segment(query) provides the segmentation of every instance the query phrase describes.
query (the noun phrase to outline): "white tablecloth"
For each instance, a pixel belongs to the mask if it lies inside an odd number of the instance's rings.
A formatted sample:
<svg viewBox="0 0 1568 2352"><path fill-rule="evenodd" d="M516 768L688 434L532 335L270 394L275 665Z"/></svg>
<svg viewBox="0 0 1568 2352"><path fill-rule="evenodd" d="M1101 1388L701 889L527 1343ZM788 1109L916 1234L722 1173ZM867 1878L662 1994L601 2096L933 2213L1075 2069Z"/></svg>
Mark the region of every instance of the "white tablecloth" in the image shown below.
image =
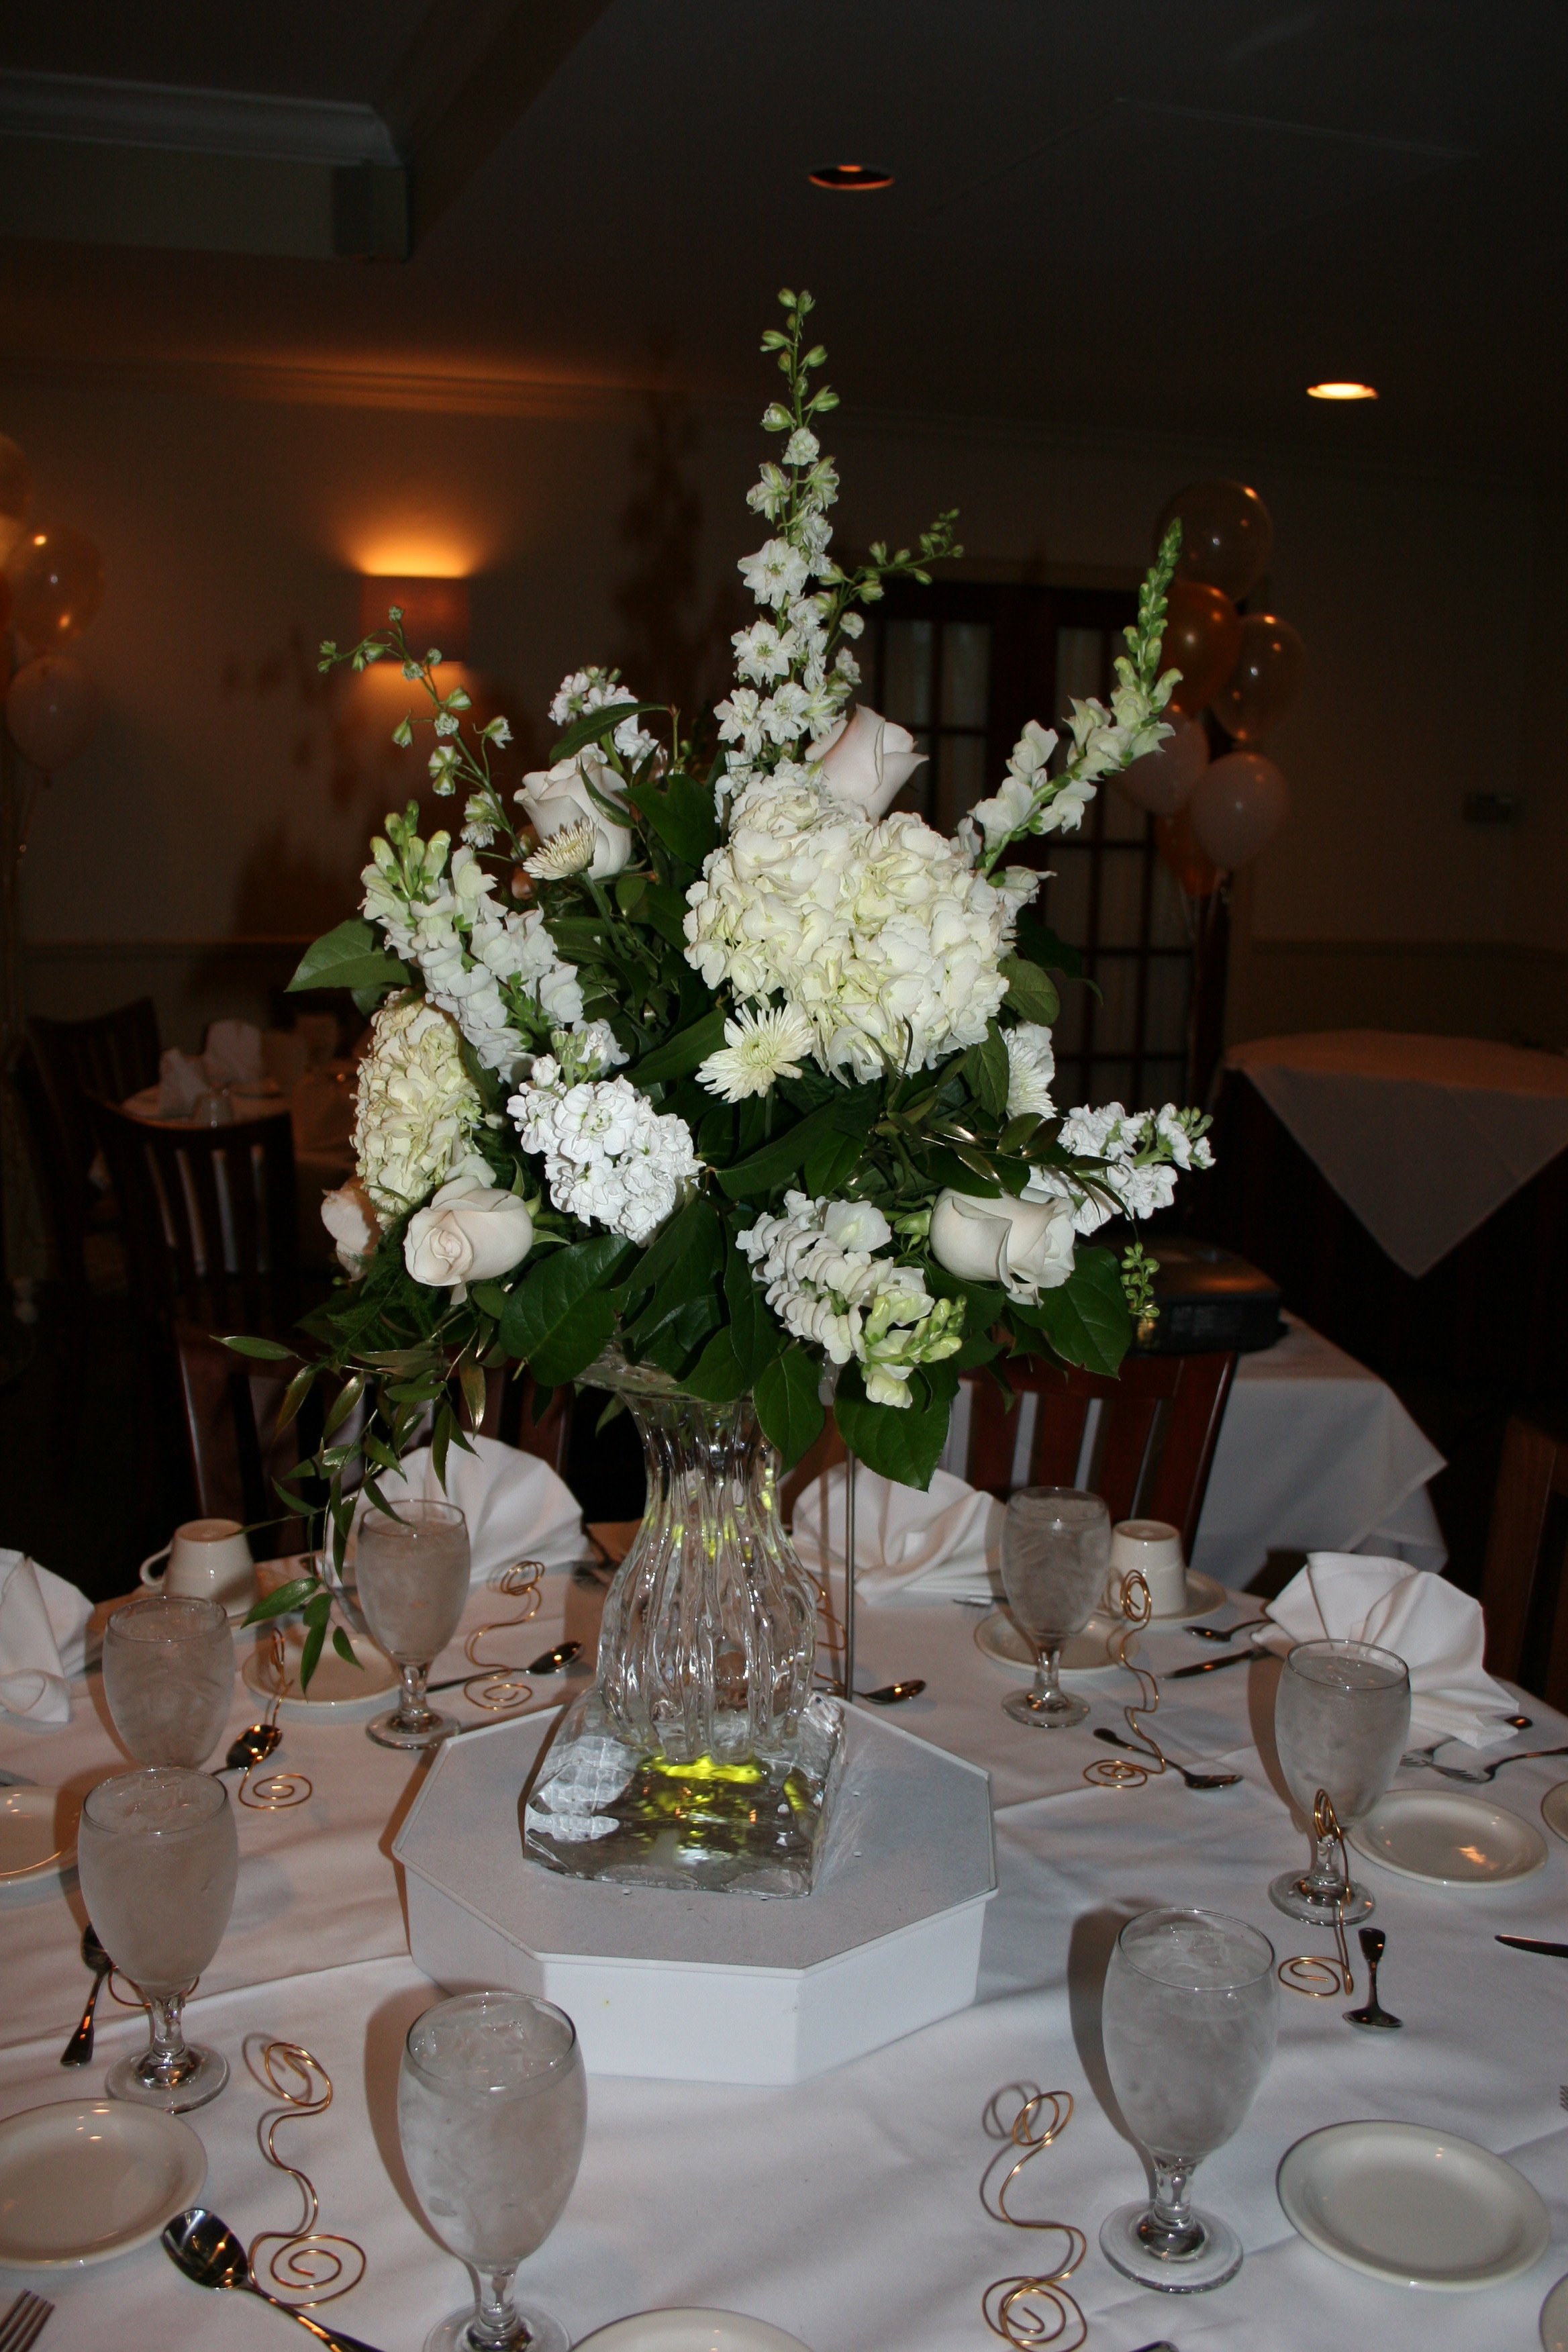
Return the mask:
<svg viewBox="0 0 1568 2352"><path fill-rule="evenodd" d="M1244 1074L1379 1244L1408 1276L1418 1279L1568 1146L1568 1058L1482 1040L1352 1031L1254 1040L1230 1048L1226 1062Z"/></svg>
<svg viewBox="0 0 1568 2352"><path fill-rule="evenodd" d="M1288 1317L1289 1332L1273 1348L1240 1358L1221 1430L1191 1564L1229 1586L1243 1587L1263 1564L1270 1549L1357 1550L1404 1558L1426 1570L1440 1570L1448 1557L1426 1485L1445 1464L1385 1382L1296 1318ZM942 1466L962 1477L968 1454L969 1407L967 1385L956 1402ZM1020 1399L1014 1469L1016 1479L1026 1478L1037 1400ZM1095 1433L1086 1425L1084 1475Z"/></svg>
<svg viewBox="0 0 1568 2352"><path fill-rule="evenodd" d="M1099 1981L1120 1919L1150 1903L1198 1901L1251 1919L1284 1956L1314 1941L1270 1910L1266 1880L1302 1850L1271 1777L1272 1660L1167 1687L1159 1727L1181 1756L1226 1755L1246 1778L1230 1791L1196 1796L1171 1778L1129 1792L1086 1788L1081 1769L1103 1750L1083 1732L1051 1736L1012 1724L999 1704L1016 1679L974 1646L973 1612L953 1606L864 1614L859 1635L866 1680L923 1674L930 1689L897 1717L906 1729L984 1763L994 1775L1001 1890L988 1913L976 2007L816 2082L787 2089L720 2088L595 2077L584 2168L560 2226L522 2275L579 2335L637 2308L692 2303L749 2311L795 2333L816 2352L951 2352L988 2343L978 2305L987 2283L1029 2266L1043 2244L986 2218L976 2189L995 2147L982 2121L991 2095L1017 2079L1071 2089L1079 2104L1065 2140L1033 2167L1028 2208L1077 2221L1090 2248L1073 2285L1092 2323L1091 2352L1128 2352L1171 2330L1184 2352L1528 2352L1545 2291L1568 2263L1568 2118L1557 2105L1563 1965L1504 1950L1493 1932L1563 1935L1568 1852L1553 1840L1546 1870L1510 1891L1458 1896L1373 1873L1389 1947L1382 1989L1406 2031L1370 2043L1340 2022L1341 2003L1282 1996L1279 2056L1242 2132L1204 2166L1199 2192L1240 2229L1247 2262L1232 2285L1173 2305L1119 2279L1097 2251L1100 2218L1141 2188L1142 2162L1109 2118L1098 2025ZM407 1958L390 1843L424 1768L371 1745L356 1726L290 1729L282 1758L311 1773L317 1795L299 1812L238 1815L242 1864L234 1924L191 2011L193 2029L228 2055L235 2080L193 2123L209 2151L208 2202L244 2234L293 2221L293 2189L259 2159L254 2135L264 2095L243 2069L247 2035L301 2039L326 2063L337 2090L331 2111L279 2135L322 2190L324 2225L358 2236L370 2255L365 2281L324 2315L387 2352L416 2352L429 2326L461 2299L464 2274L419 2221L397 2155L394 2090L403 2032L435 1995ZM1480 2296L1408 2294L1336 2267L1294 2235L1277 2203L1273 2174L1287 2147L1318 2126L1363 2116L1407 2119L1460 2131L1509 2157L1542 2192L1558 2243L1526 2278ZM6 2000L0 2011L0 2113L89 2094L144 2026L106 2006L97 2065L71 2075L57 2064L86 1982L75 1948L82 1906L71 1889L4 1898ZM242 2299L203 2296L153 2246L84 2273L31 2279L60 2306L41 2351L283 2352L286 2324ZM113 1765L98 1678L79 1688L73 1725L50 1736L0 1730L0 1763L45 1781L86 1787ZM526 1659L582 1618L588 1597L552 1574L546 1612L498 1653ZM1506 1774L1496 1793L1531 1819L1562 1769L1544 1761ZM1187 1662L1201 1646L1175 1630L1149 1644L1156 1666ZM1115 1677L1095 1690L1094 1722L1121 1725ZM1535 1702L1536 1745L1565 1729ZM479 1594L469 1622L507 1611Z"/></svg>

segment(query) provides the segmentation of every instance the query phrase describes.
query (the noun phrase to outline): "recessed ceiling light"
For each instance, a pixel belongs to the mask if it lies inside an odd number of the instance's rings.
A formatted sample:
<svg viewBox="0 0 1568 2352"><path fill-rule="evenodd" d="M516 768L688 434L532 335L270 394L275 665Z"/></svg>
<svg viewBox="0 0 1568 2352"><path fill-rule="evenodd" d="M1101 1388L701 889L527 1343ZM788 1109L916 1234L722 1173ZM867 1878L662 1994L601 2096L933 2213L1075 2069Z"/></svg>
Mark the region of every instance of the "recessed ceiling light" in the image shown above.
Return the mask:
<svg viewBox="0 0 1568 2352"><path fill-rule="evenodd" d="M809 174L812 184L834 191L868 191L884 189L893 184L893 174L875 167L855 162L821 166Z"/></svg>
<svg viewBox="0 0 1568 2352"><path fill-rule="evenodd" d="M1362 383L1344 381L1328 381L1308 386L1308 396L1323 401L1344 402L1375 400L1379 397L1375 388Z"/></svg>

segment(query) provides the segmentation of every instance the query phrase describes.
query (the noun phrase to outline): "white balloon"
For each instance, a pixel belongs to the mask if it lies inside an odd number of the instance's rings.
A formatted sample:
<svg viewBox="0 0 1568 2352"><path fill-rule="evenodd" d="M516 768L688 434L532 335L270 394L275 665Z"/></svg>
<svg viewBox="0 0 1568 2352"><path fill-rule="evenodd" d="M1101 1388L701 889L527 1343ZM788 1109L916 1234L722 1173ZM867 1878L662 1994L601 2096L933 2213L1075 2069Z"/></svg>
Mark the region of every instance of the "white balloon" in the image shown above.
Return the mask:
<svg viewBox="0 0 1568 2352"><path fill-rule="evenodd" d="M1154 750L1134 761L1116 779L1121 790L1135 804L1155 815L1173 815L1187 803L1208 764L1210 754L1206 733L1199 719L1172 709L1169 715L1175 732Z"/></svg>
<svg viewBox="0 0 1568 2352"><path fill-rule="evenodd" d="M1192 802L1192 827L1204 852L1227 873L1247 864L1280 832L1289 814L1289 793L1285 778L1275 764L1256 751L1232 751L1211 764L1200 782Z"/></svg>
<svg viewBox="0 0 1568 2352"><path fill-rule="evenodd" d="M12 677L5 700L5 720L11 736L25 758L47 773L53 773L84 751L97 726L100 711L98 689L83 666L68 654L45 654L27 662Z"/></svg>

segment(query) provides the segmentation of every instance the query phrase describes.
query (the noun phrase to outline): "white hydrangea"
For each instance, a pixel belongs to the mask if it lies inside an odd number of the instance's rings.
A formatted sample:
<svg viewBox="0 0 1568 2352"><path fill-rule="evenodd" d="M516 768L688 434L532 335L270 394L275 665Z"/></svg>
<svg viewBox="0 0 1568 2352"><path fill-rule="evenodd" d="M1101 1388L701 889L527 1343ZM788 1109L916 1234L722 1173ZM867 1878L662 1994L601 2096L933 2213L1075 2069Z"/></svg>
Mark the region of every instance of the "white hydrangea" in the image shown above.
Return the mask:
<svg viewBox="0 0 1568 2352"><path fill-rule="evenodd" d="M1119 1102L1099 1108L1079 1108L1064 1120L1058 1140L1076 1159L1108 1162L1093 1171L1097 1181L1113 1196L1110 1202L1073 1181L1068 1172L1058 1168L1036 1168L1025 1188L1025 1198L1065 1197L1072 1202L1076 1233L1092 1234L1119 1212L1131 1218L1146 1218L1173 1204L1177 1171L1212 1167L1214 1154L1204 1131L1210 1122L1199 1112L1168 1104L1156 1112L1131 1115Z"/></svg>
<svg viewBox="0 0 1568 2352"><path fill-rule="evenodd" d="M785 1194L785 1214L763 1216L736 1240L777 1318L791 1334L821 1348L833 1363L860 1362L867 1394L871 1402L903 1409L910 1405L909 1378L915 1366L951 1356L962 1343L963 1302L932 1299L918 1269L877 1255L892 1239L892 1229L882 1213L872 1204L816 1198L793 1190Z"/></svg>
<svg viewBox="0 0 1568 2352"><path fill-rule="evenodd" d="M360 1063L353 1141L359 1176L382 1218L388 1222L421 1204L433 1191L457 1175L471 1175L486 1185L492 1181L488 1164L473 1143L486 1118L479 1092L464 1068L457 1027L445 1012L416 997L388 1003L374 1016L372 1047Z"/></svg>
<svg viewBox="0 0 1568 2352"><path fill-rule="evenodd" d="M659 1112L626 1078L576 1080L550 1056L535 1060L529 1080L507 1104L526 1150L542 1155L552 1200L557 1208L584 1223L598 1223L637 1244L647 1243L673 1213L700 1171L689 1129L678 1116Z"/></svg>
<svg viewBox="0 0 1568 2352"><path fill-rule="evenodd" d="M983 1038L1007 990L997 965L1011 945L1013 914L1005 895L977 876L959 851L910 814L891 814L875 824L827 795L794 762L750 781L732 807L730 840L708 857L701 878L688 890L687 955L711 988L727 980L741 1001L781 994L813 1024L816 1057L824 1067L866 1080L879 1076L887 1064L916 1070Z"/></svg>
<svg viewBox="0 0 1568 2352"><path fill-rule="evenodd" d="M1052 1114L1054 1108L1049 1087L1056 1070L1050 1029L1039 1024L1020 1024L1003 1032L1010 1068L1006 1108L1009 1118L1028 1113L1044 1118Z"/></svg>

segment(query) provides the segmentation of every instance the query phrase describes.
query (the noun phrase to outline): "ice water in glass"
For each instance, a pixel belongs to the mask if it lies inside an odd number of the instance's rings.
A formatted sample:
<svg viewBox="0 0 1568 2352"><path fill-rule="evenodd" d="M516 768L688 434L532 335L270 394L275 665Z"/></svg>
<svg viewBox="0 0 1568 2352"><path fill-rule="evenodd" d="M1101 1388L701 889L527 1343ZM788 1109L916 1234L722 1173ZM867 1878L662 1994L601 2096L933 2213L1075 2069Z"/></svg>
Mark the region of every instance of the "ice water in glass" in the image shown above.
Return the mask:
<svg viewBox="0 0 1568 2352"><path fill-rule="evenodd" d="M1164 1909L1143 1913L1122 1928L1108 1970L1102 2001L1102 2038L1110 2082L1126 2122L1155 2161L1155 2199L1119 2209L1102 2225L1100 2245L1115 2268L1142 2284L1174 2292L1194 2292L1222 2284L1241 2266L1242 2246L1227 2224L1190 2206L1190 2179L1199 2161L1236 2134L1251 2105L1273 2056L1279 2019L1273 1949L1268 1938L1238 1919L1201 1910Z"/></svg>
<svg viewBox="0 0 1568 2352"><path fill-rule="evenodd" d="M208 1599L161 1593L142 1597L114 1612L105 1629L102 1658L105 1695L114 1725L131 1755L142 1764L195 1768L208 1760L223 1735L232 1700L236 1664L233 1634L223 1605Z"/></svg>
<svg viewBox="0 0 1568 2352"><path fill-rule="evenodd" d="M1033 1487L1016 1490L1007 1501L1002 1539L1002 1580L1011 1613L1022 1632L1035 1643L1038 1661L1034 1686L1005 1700L1004 1710L1016 1719L1040 1727L1066 1727L1082 1721L1089 1712L1088 1703L1061 1691L1058 1663L1063 1643L1086 1625L1104 1589L1111 1543L1110 1516L1102 1498L1089 1492L1055 1487Z"/></svg>
<svg viewBox="0 0 1568 2352"><path fill-rule="evenodd" d="M1331 1640L1299 1644L1287 1657L1276 1696L1275 1736L1280 1766L1292 1798L1311 1825L1318 1790L1327 1790L1341 1828L1346 1830L1368 1812L1391 1784L1408 1738L1411 1698L1407 1668L1398 1655L1365 1643ZM1348 1921L1363 1918L1374 1909L1373 1896L1345 1876L1337 1840L1319 1840L1312 1832L1312 1863L1305 1874L1286 1872L1270 1884L1270 1898L1280 1910L1310 1924L1331 1927L1337 1913Z"/></svg>
<svg viewBox="0 0 1568 2352"><path fill-rule="evenodd" d="M570 2196L581 2160L586 2121L585 2078L574 2027L564 2012L535 1996L508 1991L482 1991L449 1999L422 2015L407 2036L398 2085L399 2131L409 2177L433 2230L447 2249L479 2274L479 2302L443 2321L427 2339L426 2352L494 2352L526 2345L531 2352L567 2352L569 2336L551 2315L513 2301L512 2273L550 2235Z"/></svg>
<svg viewBox="0 0 1568 2352"><path fill-rule="evenodd" d="M354 1573L358 1602L374 1639L401 1668L402 1688L397 1706L367 1726L370 1738L383 1744L405 1748L432 1746L458 1728L455 1720L431 1710L425 1696L429 1666L458 1628L468 1592L471 1551L463 1512L451 1503L412 1499L396 1503L395 1517L369 1507L358 1527Z"/></svg>
<svg viewBox="0 0 1568 2352"><path fill-rule="evenodd" d="M116 1776L97 1785L85 1800L79 1832L78 1864L82 1893L99 1938L121 1972L136 1985L150 2007L151 2038L147 2050L110 2068L105 2088L113 2096L184 2113L216 2097L227 2080L227 2063L215 2052L185 2043L180 2023L184 1997L218 1949L234 1902L238 1860L235 1819L222 1781L189 1769L156 1767Z"/></svg>

